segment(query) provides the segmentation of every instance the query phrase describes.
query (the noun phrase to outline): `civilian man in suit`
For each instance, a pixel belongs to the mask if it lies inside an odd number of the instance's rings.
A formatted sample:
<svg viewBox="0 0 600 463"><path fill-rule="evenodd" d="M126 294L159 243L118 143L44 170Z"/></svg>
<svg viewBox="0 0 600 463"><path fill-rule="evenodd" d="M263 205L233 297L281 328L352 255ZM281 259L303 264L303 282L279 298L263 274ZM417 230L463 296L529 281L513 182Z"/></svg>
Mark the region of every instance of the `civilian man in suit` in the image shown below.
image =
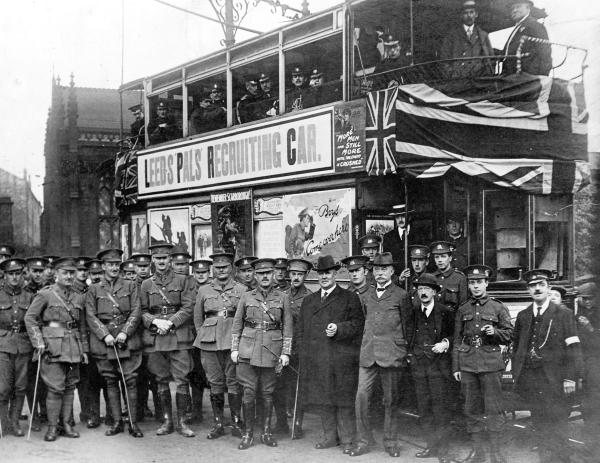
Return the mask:
<svg viewBox="0 0 600 463"><path fill-rule="evenodd" d="M385 412L384 425L384 449L391 457L400 457L399 432L400 385L406 364L407 344L405 329L406 318L410 309L406 291L392 283L393 267L394 262L391 254L387 252L374 256L373 269L377 286L369 288L363 296L362 301L366 317L360 355L359 383L356 398L357 432L357 443L350 453L351 457L362 455L369 451L369 443L373 442L372 432L369 416L369 404L377 378L381 380L383 392Z"/></svg>
<svg viewBox="0 0 600 463"><path fill-rule="evenodd" d="M341 288L336 282L336 274L340 267L329 254L318 258L315 269L318 275L320 290L305 297L302 303L297 331L298 339L302 393L304 405L317 407L322 421L323 435L314 448L323 449L341 444L344 453L350 453L355 428L354 403L357 388L360 342L364 324L364 317L359 298L354 292Z"/></svg>
<svg viewBox="0 0 600 463"><path fill-rule="evenodd" d="M570 462L568 448L568 418L570 414L570 398L576 390L576 383L582 376L583 366L579 339L573 313L565 307L552 302L549 295L550 289L548 281L552 275L549 270L535 269L524 274L533 303L518 314L514 330L512 367L516 390L520 393L530 406L532 422L540 438L538 450L542 462Z"/></svg>
<svg viewBox="0 0 600 463"><path fill-rule="evenodd" d="M487 59L483 60L477 59L470 60L467 58L477 58L483 56L494 56L493 50L487 33L479 26L475 22L478 16L475 0L467 0L463 2L461 13L461 24L451 29L443 40L440 52L440 58L444 60L455 58L464 58L466 59L448 63L449 78L472 78L484 75L491 75L493 70L491 61Z"/></svg>
<svg viewBox="0 0 600 463"><path fill-rule="evenodd" d="M446 401L451 373L451 358L449 350L454 332L454 315L451 311L436 300L435 295L440 289L434 276L424 272L414 282L419 303L414 304L407 323L407 337L410 359L410 367L415 387L421 426L424 432L427 445L425 449L417 453L415 457L424 458L438 456L440 463L446 463L450 461L447 456L449 412Z"/></svg>
<svg viewBox="0 0 600 463"><path fill-rule="evenodd" d="M391 253L395 263L394 268L397 275L400 275L403 269L407 267L407 263L405 257L405 250L409 238L410 228L409 213L414 211L407 211L406 204L394 205L393 210L389 215L394 217L395 223L395 228L383 235L383 239L382 248L383 252L387 252Z"/></svg>
<svg viewBox="0 0 600 463"><path fill-rule="evenodd" d="M520 51L522 55L528 54L528 56L523 56L521 60L521 71L527 73L537 75L549 75L552 68L551 46L547 42L548 38L548 34L544 25L531 16L531 10L534 3L530 0L512 0L509 2L511 19L515 22L515 26L508 39L503 50L505 55L513 55L517 54L523 36L531 37L534 39L539 39L543 42L537 41L525 40L522 45ZM506 57L502 68L504 74L512 74L517 72L517 59Z"/></svg>
<svg viewBox="0 0 600 463"><path fill-rule="evenodd" d="M499 442L503 428L501 374L505 367L500 346L509 344L513 330L509 312L505 305L487 295L487 288L492 269L484 265L473 265L466 268L469 289L471 296L456 312L452 360L452 369L455 380L460 382L465 401L464 406L467 428L472 440L472 450L463 463L478 463L486 461L486 451L484 447L485 432L487 429L490 443L490 463L506 463L500 452Z"/></svg>

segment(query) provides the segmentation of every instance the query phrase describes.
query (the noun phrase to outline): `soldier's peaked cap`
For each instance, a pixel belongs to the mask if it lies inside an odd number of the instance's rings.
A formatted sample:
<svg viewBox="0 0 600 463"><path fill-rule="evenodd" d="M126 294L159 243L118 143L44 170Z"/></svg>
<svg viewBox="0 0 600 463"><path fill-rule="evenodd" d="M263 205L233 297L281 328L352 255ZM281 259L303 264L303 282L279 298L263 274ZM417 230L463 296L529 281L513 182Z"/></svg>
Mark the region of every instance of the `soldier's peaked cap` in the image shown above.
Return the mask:
<svg viewBox="0 0 600 463"><path fill-rule="evenodd" d="M382 239L379 235L373 234L367 234L359 238L358 243L359 241L359 247L362 248L379 247L380 243L381 243Z"/></svg>
<svg viewBox="0 0 600 463"><path fill-rule="evenodd" d="M102 265L102 261L95 259L87 263L87 267L91 274L92 273L101 273L103 272Z"/></svg>
<svg viewBox="0 0 600 463"><path fill-rule="evenodd" d="M288 259L286 258L276 258L274 267L278 269L287 269L288 267Z"/></svg>
<svg viewBox="0 0 600 463"><path fill-rule="evenodd" d="M411 245L408 247L409 251L410 258L415 258L426 259L429 254L430 254L430 250L428 246L417 244L415 245Z"/></svg>
<svg viewBox="0 0 600 463"><path fill-rule="evenodd" d="M47 265L48 264L48 260L42 257L37 256L35 257L31 257L26 259L27 265L30 269L39 269L43 270Z"/></svg>
<svg viewBox="0 0 600 463"><path fill-rule="evenodd" d="M15 248L9 245L4 244L0 244L0 255L2 255L13 256L15 253Z"/></svg>
<svg viewBox="0 0 600 463"><path fill-rule="evenodd" d="M454 248L454 247L451 242L445 241L437 241L432 243L431 242L430 249L431 253L434 254L449 254L453 252Z"/></svg>
<svg viewBox="0 0 600 463"><path fill-rule="evenodd" d="M110 249L106 249L99 252L96 256L97 259L106 262L121 262L122 260L123 250L115 248Z"/></svg>
<svg viewBox="0 0 600 463"><path fill-rule="evenodd" d="M194 271L209 271L211 266L213 262L211 260L203 259L197 259L199 260L195 260L190 263L191 266Z"/></svg>
<svg viewBox="0 0 600 463"><path fill-rule="evenodd" d="M245 256L235 261L235 266L239 269L247 269L252 267L252 262L258 259L254 256Z"/></svg>
<svg viewBox="0 0 600 463"><path fill-rule="evenodd" d="M87 270L87 263L92 260L92 258L85 256L80 256L76 258L77 268L79 270Z"/></svg>
<svg viewBox="0 0 600 463"><path fill-rule="evenodd" d="M355 270L361 267L365 267L369 261L368 257L361 255L352 255L354 256L349 256L345 258L341 261L346 267L350 271Z"/></svg>
<svg viewBox="0 0 600 463"><path fill-rule="evenodd" d="M120 265L120 270L124 272L135 272L136 268L135 263L133 260L125 260L127 261L123 261Z"/></svg>
<svg viewBox="0 0 600 463"><path fill-rule="evenodd" d="M261 259L257 259L252 262L252 266L254 267L256 273L260 273L272 271L274 269L275 263L275 259L269 258L259 258Z"/></svg>
<svg viewBox="0 0 600 463"><path fill-rule="evenodd" d="M308 261L303 259L296 258L294 259L290 259L288 262L288 270L290 271L309 272L312 268L313 267L312 263Z"/></svg>
<svg viewBox="0 0 600 463"><path fill-rule="evenodd" d="M234 255L232 253L228 253L223 250L218 250L214 253L209 256L212 260L214 266L224 266L232 264L234 259Z"/></svg>
<svg viewBox="0 0 600 463"><path fill-rule="evenodd" d="M16 271L23 270L27 263L24 259L12 257L0 263L0 269L5 272Z"/></svg>
<svg viewBox="0 0 600 463"><path fill-rule="evenodd" d="M152 256L161 257L165 257L170 255L171 251L174 246L171 244L164 241L159 241L152 244L148 247Z"/></svg>
<svg viewBox="0 0 600 463"><path fill-rule="evenodd" d="M489 279L493 272L492 268L488 266L479 264L476 264L465 267L462 272L466 275L467 279L481 279L479 278Z"/></svg>
<svg viewBox="0 0 600 463"><path fill-rule="evenodd" d="M76 261L74 257L61 257L53 262L53 265L55 269L62 269L70 271L74 271L77 270Z"/></svg>
<svg viewBox="0 0 600 463"><path fill-rule="evenodd" d="M139 254L133 254L130 259L134 261L138 266L150 265L151 261L151 256L148 254L137 253Z"/></svg>

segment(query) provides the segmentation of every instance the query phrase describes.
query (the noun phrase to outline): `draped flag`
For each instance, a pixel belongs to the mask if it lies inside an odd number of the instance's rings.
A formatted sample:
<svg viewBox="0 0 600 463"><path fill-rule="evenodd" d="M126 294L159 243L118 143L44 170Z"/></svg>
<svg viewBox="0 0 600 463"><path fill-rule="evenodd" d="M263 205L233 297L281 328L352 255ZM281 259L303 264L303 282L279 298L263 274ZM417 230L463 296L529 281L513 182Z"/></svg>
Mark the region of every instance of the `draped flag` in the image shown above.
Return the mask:
<svg viewBox="0 0 600 463"><path fill-rule="evenodd" d="M573 192L585 185L587 174L587 141L586 130L587 114L584 103L582 85L549 77L521 74L510 76L453 81L433 84L410 84L369 94L367 101L367 170L370 175L383 175L402 171L419 178L429 178L443 175L452 169L506 187L519 189L533 193ZM391 97L394 101L395 110L389 116L386 111Z"/></svg>

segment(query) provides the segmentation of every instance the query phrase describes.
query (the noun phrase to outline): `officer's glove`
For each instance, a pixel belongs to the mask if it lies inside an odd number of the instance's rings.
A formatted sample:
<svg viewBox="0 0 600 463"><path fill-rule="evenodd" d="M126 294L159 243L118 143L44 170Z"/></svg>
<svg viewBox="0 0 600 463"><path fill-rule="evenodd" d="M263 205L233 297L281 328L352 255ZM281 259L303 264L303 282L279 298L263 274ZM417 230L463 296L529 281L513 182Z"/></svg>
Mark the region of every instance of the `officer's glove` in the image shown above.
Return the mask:
<svg viewBox="0 0 600 463"><path fill-rule="evenodd" d="M107 334L109 335L105 336L104 341L107 347L113 347L115 343L115 338L111 335L113 334Z"/></svg>
<svg viewBox="0 0 600 463"><path fill-rule="evenodd" d="M238 362L239 355L239 351L231 351L231 358L233 362L233 363L237 364Z"/></svg>
<svg viewBox="0 0 600 463"><path fill-rule="evenodd" d="M280 364L284 367L288 366L289 364L289 356L285 354L282 354L279 359Z"/></svg>

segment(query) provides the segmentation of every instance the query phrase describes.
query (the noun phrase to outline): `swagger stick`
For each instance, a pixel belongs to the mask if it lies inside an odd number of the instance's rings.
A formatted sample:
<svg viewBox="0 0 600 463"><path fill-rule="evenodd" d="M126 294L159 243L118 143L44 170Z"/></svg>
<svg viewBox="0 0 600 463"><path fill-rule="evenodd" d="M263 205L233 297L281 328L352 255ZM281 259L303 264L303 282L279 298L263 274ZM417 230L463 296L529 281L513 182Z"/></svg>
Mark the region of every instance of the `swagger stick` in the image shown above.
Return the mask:
<svg viewBox="0 0 600 463"><path fill-rule="evenodd" d="M35 412L37 406L37 402L36 404L38 386L41 367L42 355L40 351L38 351L38 355L36 377L34 388L33 400L30 412L30 416L29 423L27 439L29 441L31 436L32 424ZM0 425L0 438L2 433L1 424Z"/></svg>
<svg viewBox="0 0 600 463"><path fill-rule="evenodd" d="M299 383L300 377L298 373L297 375L295 392L294 405L293 414L293 418L291 430L291 438L294 439L295 434L295 430L297 411L298 402L299 390Z"/></svg>
<svg viewBox="0 0 600 463"><path fill-rule="evenodd" d="M279 356L272 351L268 346L263 345L262 347L264 348L270 353L279 361ZM289 368L299 376L299 372L295 368L288 364L287 367Z"/></svg>
<svg viewBox="0 0 600 463"><path fill-rule="evenodd" d="M123 387L125 392L125 397L127 404L128 415L129 419L130 432L131 434L131 426L133 422L132 419L131 410L128 393L127 389L127 385L124 374L123 370L118 354L115 344L112 345L121 375L123 383Z"/></svg>

